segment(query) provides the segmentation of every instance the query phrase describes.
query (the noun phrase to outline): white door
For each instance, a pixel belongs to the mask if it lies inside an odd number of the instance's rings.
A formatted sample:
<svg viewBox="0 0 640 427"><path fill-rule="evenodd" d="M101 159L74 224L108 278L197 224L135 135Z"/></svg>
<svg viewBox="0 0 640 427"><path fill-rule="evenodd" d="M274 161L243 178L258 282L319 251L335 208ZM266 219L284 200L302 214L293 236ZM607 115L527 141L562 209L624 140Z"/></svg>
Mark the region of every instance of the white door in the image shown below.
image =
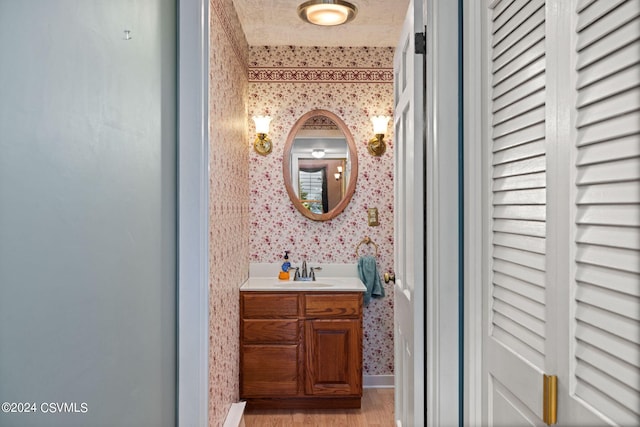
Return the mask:
<svg viewBox="0 0 640 427"><path fill-rule="evenodd" d="M543 374L557 374L557 423L570 426L605 425L638 425L640 418L640 326L640 226L639 219L640 185L640 85L639 56L640 10L637 1L589 1L533 0L526 2L503 0L484 3L484 101L482 122L486 124L484 143L485 232L484 263L488 267L483 281L483 423L490 426L546 425L555 421L544 416Z"/></svg>
<svg viewBox="0 0 640 427"><path fill-rule="evenodd" d="M395 180L395 214L394 218L395 234L395 267L396 278L394 290L395 399L395 417L397 426L424 426L424 365L424 252L423 248L424 236L424 145L425 141L424 120L424 108L423 55L415 54L415 33L424 31L422 21L422 4L420 0L411 0L394 60L395 109L394 114L395 140L394 166Z"/></svg>
<svg viewBox="0 0 640 427"><path fill-rule="evenodd" d="M558 422L565 425L594 426L611 425L640 426L640 4L637 0L617 1L594 1L574 0L567 12L570 25L560 26L570 41L568 48L569 68L569 95L561 98L566 100L566 109L572 112L567 128L570 139L568 189L568 211L569 231L567 252L570 266L559 282L560 311L565 317L561 334L569 339L559 340L559 383L563 385L558 396Z"/></svg>
<svg viewBox="0 0 640 427"><path fill-rule="evenodd" d="M485 138L485 159L488 199L486 215L488 227L486 238L488 243L485 265L489 266L484 282L484 308L483 331L484 340L483 359L483 403L487 425L503 426L542 425L542 390L547 351L546 342L549 312L547 304L545 241L546 229L545 72L545 0L533 0L523 8L509 1L500 1L486 9L487 87L487 110L483 122L489 124Z"/></svg>

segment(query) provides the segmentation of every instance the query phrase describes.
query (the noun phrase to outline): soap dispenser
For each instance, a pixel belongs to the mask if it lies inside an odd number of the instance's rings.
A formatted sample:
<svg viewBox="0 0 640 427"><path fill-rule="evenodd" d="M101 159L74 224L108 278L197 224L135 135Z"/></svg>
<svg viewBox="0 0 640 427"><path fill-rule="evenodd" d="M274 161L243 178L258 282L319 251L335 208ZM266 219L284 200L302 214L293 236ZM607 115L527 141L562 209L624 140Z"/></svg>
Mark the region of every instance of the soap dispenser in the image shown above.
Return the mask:
<svg viewBox="0 0 640 427"><path fill-rule="evenodd" d="M290 279L290 275L289 271L291 267L291 263L289 261L289 257L288 255L289 251L285 251L284 260L284 261L281 267L281 271L279 273L279 279L282 280L288 280Z"/></svg>

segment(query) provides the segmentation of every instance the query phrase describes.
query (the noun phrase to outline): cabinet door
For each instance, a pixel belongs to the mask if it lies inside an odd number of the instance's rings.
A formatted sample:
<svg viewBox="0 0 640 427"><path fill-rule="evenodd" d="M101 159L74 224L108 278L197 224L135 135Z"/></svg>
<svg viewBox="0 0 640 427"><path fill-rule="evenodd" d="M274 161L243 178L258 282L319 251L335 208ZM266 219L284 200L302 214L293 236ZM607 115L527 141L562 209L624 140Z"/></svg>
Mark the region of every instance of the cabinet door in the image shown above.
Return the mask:
<svg viewBox="0 0 640 427"><path fill-rule="evenodd" d="M306 368L305 393L309 395L325 395L329 396L344 395L362 395L362 369L361 365L362 353L362 327L360 319L330 320L305 320Z"/></svg>
<svg viewBox="0 0 640 427"><path fill-rule="evenodd" d="M243 345L242 349L240 394L242 398L257 397L294 396L298 393L298 359L299 345Z"/></svg>

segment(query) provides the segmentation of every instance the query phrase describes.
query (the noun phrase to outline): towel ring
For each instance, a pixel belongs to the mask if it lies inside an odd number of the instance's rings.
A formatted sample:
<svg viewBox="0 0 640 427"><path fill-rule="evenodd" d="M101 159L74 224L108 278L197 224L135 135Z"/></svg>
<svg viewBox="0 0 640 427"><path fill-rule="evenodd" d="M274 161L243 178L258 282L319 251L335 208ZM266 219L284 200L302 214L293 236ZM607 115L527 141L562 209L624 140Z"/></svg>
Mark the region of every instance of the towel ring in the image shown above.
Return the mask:
<svg viewBox="0 0 640 427"><path fill-rule="evenodd" d="M378 254L378 247L376 243L374 242L367 236L357 245L355 253L357 258L359 255L359 250L361 245L364 244L368 244L366 245L372 244L375 248L375 255L377 258Z"/></svg>

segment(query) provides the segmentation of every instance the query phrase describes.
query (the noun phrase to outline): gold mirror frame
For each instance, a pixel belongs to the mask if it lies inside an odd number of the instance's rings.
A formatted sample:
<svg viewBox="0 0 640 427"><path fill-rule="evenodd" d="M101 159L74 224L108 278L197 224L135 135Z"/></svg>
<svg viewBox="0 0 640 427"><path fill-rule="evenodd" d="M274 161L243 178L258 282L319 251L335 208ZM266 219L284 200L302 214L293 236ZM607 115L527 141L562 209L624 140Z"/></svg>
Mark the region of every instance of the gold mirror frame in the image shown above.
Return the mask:
<svg viewBox="0 0 640 427"><path fill-rule="evenodd" d="M358 159L356 146L352 135L347 126L340 117L330 111L319 109L310 111L299 118L293 126L287 138L284 149L283 160L283 176L286 189L291 201L296 209L303 215L308 218L315 221L328 221L338 216L346 207L349 203L355 191L358 172ZM343 198L333 209L328 212L320 214L313 213L303 205L294 191L293 186L291 172L291 152L296 136L305 123L311 118L317 116L323 116L333 121L344 135L348 148L351 161L351 170L346 190Z"/></svg>

